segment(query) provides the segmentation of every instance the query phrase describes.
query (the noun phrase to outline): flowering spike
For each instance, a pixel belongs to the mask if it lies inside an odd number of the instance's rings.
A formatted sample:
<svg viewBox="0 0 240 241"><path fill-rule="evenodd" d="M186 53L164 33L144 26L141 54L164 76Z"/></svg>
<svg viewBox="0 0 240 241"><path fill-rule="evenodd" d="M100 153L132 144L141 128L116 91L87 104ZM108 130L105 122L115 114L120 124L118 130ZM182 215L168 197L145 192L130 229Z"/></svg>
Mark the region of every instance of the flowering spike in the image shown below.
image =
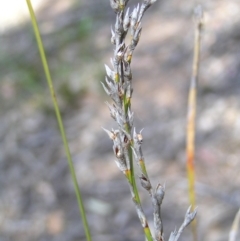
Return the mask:
<svg viewBox="0 0 240 241"><path fill-rule="evenodd" d="M112 65L112 70L105 64L106 74L106 84L102 84L105 91L112 99L114 103L113 105L107 103L111 116L114 118L118 125L118 130L109 131L104 129L113 141L113 150L116 157L116 163L118 167L124 174L128 181L133 201L139 218L142 224L147 241L153 241L157 240L152 235L147 223L145 215L142 209L137 187L135 181L133 158L134 155L142 174L140 178L141 183L144 188L149 191L150 195L154 195L147 173L144 162L144 158L142 153L141 146L142 139L141 132L137 134L134 128L132 132L133 124L133 113L131 110L131 99L133 90L132 85L131 61L134 50L140 38L141 32L142 31L139 14L144 12L147 5L151 2L145 0L145 7L138 5L134 8L131 14L129 8L125 12L125 8L129 0L110 0L111 5L116 13L116 20L115 24L111 29L111 42L115 45L113 58L110 61ZM130 44L126 45L126 37L126 36L130 27L131 37ZM153 214L157 215L155 219L160 219L158 211ZM156 211L160 209L159 207L156 207ZM157 199L155 198L155 203L157 203Z"/></svg>

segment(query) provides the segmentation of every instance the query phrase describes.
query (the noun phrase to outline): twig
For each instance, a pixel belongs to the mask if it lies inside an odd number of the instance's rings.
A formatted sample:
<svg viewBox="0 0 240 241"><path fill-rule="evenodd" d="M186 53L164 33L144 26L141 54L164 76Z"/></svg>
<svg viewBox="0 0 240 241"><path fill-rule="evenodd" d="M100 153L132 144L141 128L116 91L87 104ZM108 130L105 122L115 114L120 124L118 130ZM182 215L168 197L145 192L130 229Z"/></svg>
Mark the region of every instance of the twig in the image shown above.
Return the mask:
<svg viewBox="0 0 240 241"><path fill-rule="evenodd" d="M191 210L191 206L190 206L187 211L185 215L185 217L184 221L180 227L178 231L176 230L170 234L169 241L177 241L185 228L195 219L197 212L196 208L193 212L189 211Z"/></svg>
<svg viewBox="0 0 240 241"><path fill-rule="evenodd" d="M142 187L148 191L150 195L152 203L153 209L153 216L154 226L155 236L155 240L160 241L164 241L163 230L163 224L161 216L161 207L162 203L165 193L165 185L158 184L155 190L153 190L151 183L146 170L145 163L142 150L141 145L143 141L142 131L142 129L138 135L135 130L135 128L133 132L134 144L134 148L133 148L135 159L140 168L141 174L141 176L139 177Z"/></svg>

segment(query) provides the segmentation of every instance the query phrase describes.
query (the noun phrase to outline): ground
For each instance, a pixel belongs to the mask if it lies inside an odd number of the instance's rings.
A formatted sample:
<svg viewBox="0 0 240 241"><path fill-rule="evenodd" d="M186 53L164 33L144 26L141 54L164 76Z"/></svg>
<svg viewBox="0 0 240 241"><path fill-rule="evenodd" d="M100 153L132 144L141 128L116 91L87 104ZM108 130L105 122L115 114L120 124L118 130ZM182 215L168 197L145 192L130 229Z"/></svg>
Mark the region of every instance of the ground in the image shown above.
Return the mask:
<svg viewBox="0 0 240 241"><path fill-rule="evenodd" d="M166 183L166 194L162 208L165 238L180 224L189 205L188 200L185 164L185 136L188 88L191 73L194 25L192 19L192 12L197 3L201 3L205 11L202 45L198 100L196 152L196 186L198 210L197 222L200 240L222 241L227 239L233 219L240 205L239 185L240 106L239 98L240 86L240 47L239 40L240 6L237 0L224 0L214 1L160 0L145 14L143 21L143 32L132 62L134 89L132 103L137 131L144 128L143 135L144 139L143 150L149 175L154 185ZM0 241L62 241L85 240L73 187L64 152L30 22L26 11L22 14L15 12L11 22L7 17L7 9L3 5L1 14L0 71L1 81L0 98ZM110 27L114 25L115 18L107 0L99 1L90 0L72 1L56 0L52 1L34 1L38 20L62 112L78 178L94 240L138 241L143 239L141 228L131 201L127 183L115 165L111 142L100 127L110 128L115 125L104 102L109 99L103 92L99 83L104 80L104 63L109 64L113 48L110 42ZM152 226L152 209L148 194L140 188L145 212ZM191 240L190 227L184 234L181 240ZM130 7L138 1L130 0Z"/></svg>

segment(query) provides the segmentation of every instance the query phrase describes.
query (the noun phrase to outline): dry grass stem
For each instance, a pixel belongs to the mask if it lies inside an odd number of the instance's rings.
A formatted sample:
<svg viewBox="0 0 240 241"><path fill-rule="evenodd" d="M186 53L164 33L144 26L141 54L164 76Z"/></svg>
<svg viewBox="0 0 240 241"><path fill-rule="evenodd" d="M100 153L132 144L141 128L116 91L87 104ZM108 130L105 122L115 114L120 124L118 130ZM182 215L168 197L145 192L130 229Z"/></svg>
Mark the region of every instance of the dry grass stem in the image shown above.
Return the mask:
<svg viewBox="0 0 240 241"><path fill-rule="evenodd" d="M188 99L188 106L187 129L187 138L186 142L187 166L188 183L189 189L189 200L193 210L196 206L195 185L195 170L194 166L195 152L195 122L196 116L197 94L197 87L199 71L200 49L201 38L201 34L203 15L203 11L201 6L196 7L194 12L195 28L194 47L194 51L192 71L192 75ZM197 241L197 234L196 219L192 224L192 229L194 240Z"/></svg>

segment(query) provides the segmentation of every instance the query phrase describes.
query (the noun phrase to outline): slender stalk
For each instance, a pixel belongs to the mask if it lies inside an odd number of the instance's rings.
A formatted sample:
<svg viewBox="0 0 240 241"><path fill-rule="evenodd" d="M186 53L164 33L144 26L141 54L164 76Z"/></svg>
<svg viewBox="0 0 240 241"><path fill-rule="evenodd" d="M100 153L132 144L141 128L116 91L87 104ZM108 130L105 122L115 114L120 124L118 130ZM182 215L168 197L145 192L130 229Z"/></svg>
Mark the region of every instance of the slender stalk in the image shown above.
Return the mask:
<svg viewBox="0 0 240 241"><path fill-rule="evenodd" d="M136 200L136 202L140 205L141 205L141 201L139 196L138 189L136 183L135 175L134 172L133 155L132 149L133 143L131 143L131 144L128 148L128 154L130 162L130 169L131 177L130 175L131 181L131 185L132 185ZM127 133L131 134L131 128L129 124L127 124L125 129ZM130 103L131 98L130 100L129 98L129 103L125 106L128 106L124 109L126 109L130 108L131 101ZM149 232L150 234L150 231Z"/></svg>
<svg viewBox="0 0 240 241"><path fill-rule="evenodd" d="M153 241L153 238L146 219L145 216L143 217L143 213L141 214L138 212L140 208L141 212L142 210L142 206L137 186L134 172L133 153L132 149L133 145L133 143L132 141L128 148L127 153L129 159L130 165L129 174L131 175L125 175L130 185L130 189L132 193L132 198L139 216L140 221L143 219L144 221L143 229L145 236L148 241ZM123 100L123 111L126 117L128 114L128 110L130 110L131 106L131 98L127 98L126 93L124 93ZM130 124L127 122L125 125L125 130L130 136L132 131ZM123 68L122 65L121 68Z"/></svg>
<svg viewBox="0 0 240 241"><path fill-rule="evenodd" d="M192 213L191 210L191 206L190 206L187 211L185 215L184 221L183 222L178 231L175 229L176 230L172 232L169 238L169 241L178 241L178 240L180 237L183 231L194 219L196 216L197 212L196 208Z"/></svg>
<svg viewBox="0 0 240 241"><path fill-rule="evenodd" d="M192 75L189 93L188 100L188 107L187 130L186 150L187 156L187 173L188 179L189 195L189 199L192 209L195 209L196 205L195 186L195 170L194 166L195 152L195 122L196 116L197 94L197 87L199 70L200 48L201 37L202 19L202 14L203 16L202 10L199 5L195 10L195 18L196 22L195 27L194 52L192 71ZM194 240L197 241L197 232L196 219L192 223L192 229Z"/></svg>
<svg viewBox="0 0 240 241"><path fill-rule="evenodd" d="M26 0L31 18L31 20L35 34L36 39L40 54L43 66L48 84L52 99L54 107L57 120L59 127L67 158L69 167L73 182L79 208L80 214L82 218L83 223L86 237L88 241L91 241L91 237L89 228L83 203L75 171L72 159L70 152L66 135L61 116L59 109L56 95L54 89L53 84L48 65L43 45L38 26L37 22L32 5L30 0Z"/></svg>
<svg viewBox="0 0 240 241"><path fill-rule="evenodd" d="M149 241L153 241L153 237L149 228L147 220L143 211L135 179L133 158L134 140L132 133L133 125L133 114L131 110L132 84L131 62L132 56L140 38L142 28L141 27L141 20L145 11L157 0L147 0L133 8L132 13L128 13L130 9L125 9L129 0L109 0L112 8L116 14L116 21L114 26L111 30L112 34L111 41L115 47L113 57L111 61L113 69L105 65L107 74L106 79L106 85L103 83L103 87L107 94L113 99L114 103L113 105L108 104L111 115L118 125L119 129L110 131L105 130L113 141L113 149L117 158L116 162L119 168L127 178L133 202L147 240ZM126 43L126 35L130 32L131 39L129 44Z"/></svg>
<svg viewBox="0 0 240 241"><path fill-rule="evenodd" d="M110 0L111 7L116 12L116 20L114 28L111 29L111 43L115 46L113 58L111 59L112 69L106 65L106 81L102 84L105 91L113 100L113 105L107 103L110 111L111 117L115 120L118 125L118 129L107 130L103 128L113 142L113 150L116 157L115 161L119 169L125 176L128 182L133 202L147 240L150 241L164 241L163 226L161 215L161 207L165 192L165 186L159 183L155 189L153 189L149 178L147 172L141 147L143 140L142 134L135 131L133 120L133 113L131 110L131 99L133 90L132 85L132 81L131 64L133 53L139 41L142 32L141 21L145 11L158 0L145 0L134 8L130 14L129 9L125 10L128 0ZM138 165L141 173L139 177L142 186L150 195L153 207L154 235L152 235L145 215L142 208L134 173L134 159ZM179 231L172 233L170 241L177 241L184 228L196 217L196 209L191 213L189 208L185 217L184 223ZM131 39L127 46L125 38L129 31Z"/></svg>

